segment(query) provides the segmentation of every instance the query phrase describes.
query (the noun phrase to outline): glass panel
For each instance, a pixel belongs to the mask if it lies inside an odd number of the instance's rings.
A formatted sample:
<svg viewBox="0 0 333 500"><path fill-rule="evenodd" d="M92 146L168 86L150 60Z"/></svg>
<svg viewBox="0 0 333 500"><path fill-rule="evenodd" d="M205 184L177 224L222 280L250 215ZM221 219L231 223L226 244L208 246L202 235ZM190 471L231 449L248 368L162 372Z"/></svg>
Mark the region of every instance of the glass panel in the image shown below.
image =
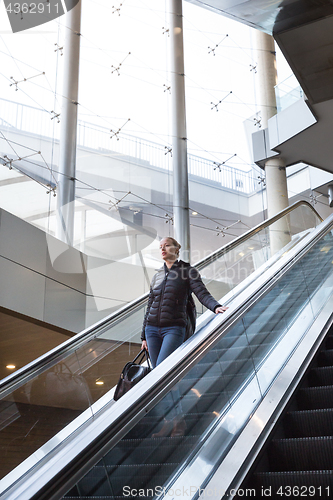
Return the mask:
<svg viewBox="0 0 333 500"><path fill-rule="evenodd" d="M140 349L139 345L131 342L117 342L109 340L96 339L83 346L77 353L82 373L82 377L89 388L91 400L94 403L110 390L115 387L119 379L120 374L125 364L136 356Z"/></svg>
<svg viewBox="0 0 333 500"><path fill-rule="evenodd" d="M0 417L1 421L0 440L1 462L0 477L2 478L44 444L89 407L92 401L89 388L81 374L76 353L67 358L65 362L59 363L22 386L11 394L0 400Z"/></svg>
<svg viewBox="0 0 333 500"><path fill-rule="evenodd" d="M227 252L212 263L204 267L201 271L202 278L209 291L218 299L222 297L232 290L240 283L247 278L262 265L270 259L273 255L281 257L288 251L304 236L321 222L310 207L306 205L302 205L272 224L266 228L258 229L256 234ZM197 303L197 310L200 315L206 310L201 304Z"/></svg>
<svg viewBox="0 0 333 500"><path fill-rule="evenodd" d="M299 100L304 98L304 93L302 89L299 85L294 75L291 75L279 84L275 86L275 92L277 103L277 109L278 113L285 109Z"/></svg>
<svg viewBox="0 0 333 500"><path fill-rule="evenodd" d="M253 363L243 323L239 321L237 325L223 338L190 371L126 436L94 469L67 494L71 497L79 492L83 495L90 496L97 491L101 494L119 496L131 490L152 489L154 493L146 496L152 496L157 493L159 487L164 487L167 481L190 455L196 451L203 435L215 426L230 407L231 402L235 394L254 373ZM198 474L204 478L206 471L201 470ZM101 472L107 468L107 479Z"/></svg>
<svg viewBox="0 0 333 500"><path fill-rule="evenodd" d="M307 259L302 262L304 275L310 298L310 302L313 309L313 314L317 315L332 293L333 285L333 231L331 231L318 243L314 249L310 251Z"/></svg>

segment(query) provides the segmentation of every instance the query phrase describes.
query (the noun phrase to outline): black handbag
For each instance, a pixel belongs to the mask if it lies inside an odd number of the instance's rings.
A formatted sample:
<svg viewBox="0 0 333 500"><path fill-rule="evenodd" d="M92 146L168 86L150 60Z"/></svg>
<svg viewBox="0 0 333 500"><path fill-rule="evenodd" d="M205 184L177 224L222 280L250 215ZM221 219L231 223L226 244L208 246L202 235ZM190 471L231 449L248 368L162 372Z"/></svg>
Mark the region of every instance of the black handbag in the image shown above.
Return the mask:
<svg viewBox="0 0 333 500"><path fill-rule="evenodd" d="M136 384L152 370L147 350L142 349L132 362L128 362L124 367L118 382L116 388L113 399L116 401L132 388ZM145 358L148 366L142 366L141 364Z"/></svg>

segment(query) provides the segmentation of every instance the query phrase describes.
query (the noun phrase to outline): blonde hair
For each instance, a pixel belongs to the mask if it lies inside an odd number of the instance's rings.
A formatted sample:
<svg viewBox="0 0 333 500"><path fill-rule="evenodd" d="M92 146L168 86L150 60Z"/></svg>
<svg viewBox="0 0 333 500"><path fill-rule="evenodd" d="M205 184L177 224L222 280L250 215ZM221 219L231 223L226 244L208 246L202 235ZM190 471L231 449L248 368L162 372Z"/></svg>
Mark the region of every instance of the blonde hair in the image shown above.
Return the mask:
<svg viewBox="0 0 333 500"><path fill-rule="evenodd" d="M174 247L175 246L177 249L177 255L179 255L179 251L181 247L180 243L175 239L173 237L167 236L161 239L167 239L171 241Z"/></svg>

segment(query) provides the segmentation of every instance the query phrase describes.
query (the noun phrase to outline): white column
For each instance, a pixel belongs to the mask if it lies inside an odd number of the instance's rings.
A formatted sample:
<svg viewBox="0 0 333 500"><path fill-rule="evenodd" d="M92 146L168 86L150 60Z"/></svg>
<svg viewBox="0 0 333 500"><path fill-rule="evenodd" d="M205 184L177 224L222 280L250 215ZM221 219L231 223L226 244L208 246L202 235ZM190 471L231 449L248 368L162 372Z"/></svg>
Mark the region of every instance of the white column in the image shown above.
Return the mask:
<svg viewBox="0 0 333 500"><path fill-rule="evenodd" d="M258 76L260 107L261 107L262 127L267 128L269 119L276 114L277 110L275 91L275 87L277 80L276 60L274 40L272 36L257 30L256 35L256 40L258 67ZM265 163L267 207L268 218L275 215L289 205L288 200L287 181L285 163L282 157L276 157L269 160ZM289 222L288 216L275 223L270 229L270 236L271 256L282 248L290 241Z"/></svg>
<svg viewBox="0 0 333 500"><path fill-rule="evenodd" d="M173 203L174 225L174 236L182 245L180 256L183 261L190 262L190 234L189 211L188 175L187 156L186 114L185 109L185 88L183 34L182 0L169 0L170 18L171 63L171 105L173 146L172 150L173 160Z"/></svg>
<svg viewBox="0 0 333 500"><path fill-rule="evenodd" d="M286 179L285 164L282 158L274 158L267 161L265 165L266 177L267 214L269 219L288 206L288 195ZM271 256L290 242L291 238L290 229L290 222L288 214L269 227Z"/></svg>
<svg viewBox="0 0 333 500"><path fill-rule="evenodd" d="M259 92L259 99L261 110L261 119L262 128L267 128L268 119L275 115L277 112L277 108L275 92L275 86L277 83L277 74L276 63L275 46L273 37L259 30L256 30L257 69Z"/></svg>
<svg viewBox="0 0 333 500"><path fill-rule="evenodd" d="M265 165L266 177L267 208L268 218L272 217L288 206L288 194L286 181L285 164L282 158L278 157L277 158L273 158L267 161Z"/></svg>
<svg viewBox="0 0 333 500"><path fill-rule="evenodd" d="M60 143L57 195L57 218L56 237L71 245L73 244L74 228L75 191L76 159L77 119L80 45L81 9L81 0L79 0L78 4L66 14L65 23L64 62L64 74L62 96Z"/></svg>

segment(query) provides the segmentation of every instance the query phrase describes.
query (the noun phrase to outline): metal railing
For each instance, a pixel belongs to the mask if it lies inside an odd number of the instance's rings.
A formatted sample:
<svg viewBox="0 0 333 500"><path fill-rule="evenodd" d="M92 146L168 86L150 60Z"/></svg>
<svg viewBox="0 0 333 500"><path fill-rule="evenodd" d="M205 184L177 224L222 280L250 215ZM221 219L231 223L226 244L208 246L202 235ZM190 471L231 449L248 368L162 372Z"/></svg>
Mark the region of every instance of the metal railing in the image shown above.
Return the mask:
<svg viewBox="0 0 333 500"><path fill-rule="evenodd" d="M133 159L133 163L144 162L149 166L167 170L172 170L171 152L167 146L126 134L122 132L111 138L109 128L79 120L78 127L77 146L96 150L103 154L119 154ZM0 98L0 108L1 120L0 125L4 128L11 128L59 141L60 137L60 125L57 117L54 113L38 108ZM247 172L233 167L194 155L188 154L188 169L190 177L214 182L222 187L241 193L248 194L261 190L262 186L258 182L258 174L254 167Z"/></svg>

